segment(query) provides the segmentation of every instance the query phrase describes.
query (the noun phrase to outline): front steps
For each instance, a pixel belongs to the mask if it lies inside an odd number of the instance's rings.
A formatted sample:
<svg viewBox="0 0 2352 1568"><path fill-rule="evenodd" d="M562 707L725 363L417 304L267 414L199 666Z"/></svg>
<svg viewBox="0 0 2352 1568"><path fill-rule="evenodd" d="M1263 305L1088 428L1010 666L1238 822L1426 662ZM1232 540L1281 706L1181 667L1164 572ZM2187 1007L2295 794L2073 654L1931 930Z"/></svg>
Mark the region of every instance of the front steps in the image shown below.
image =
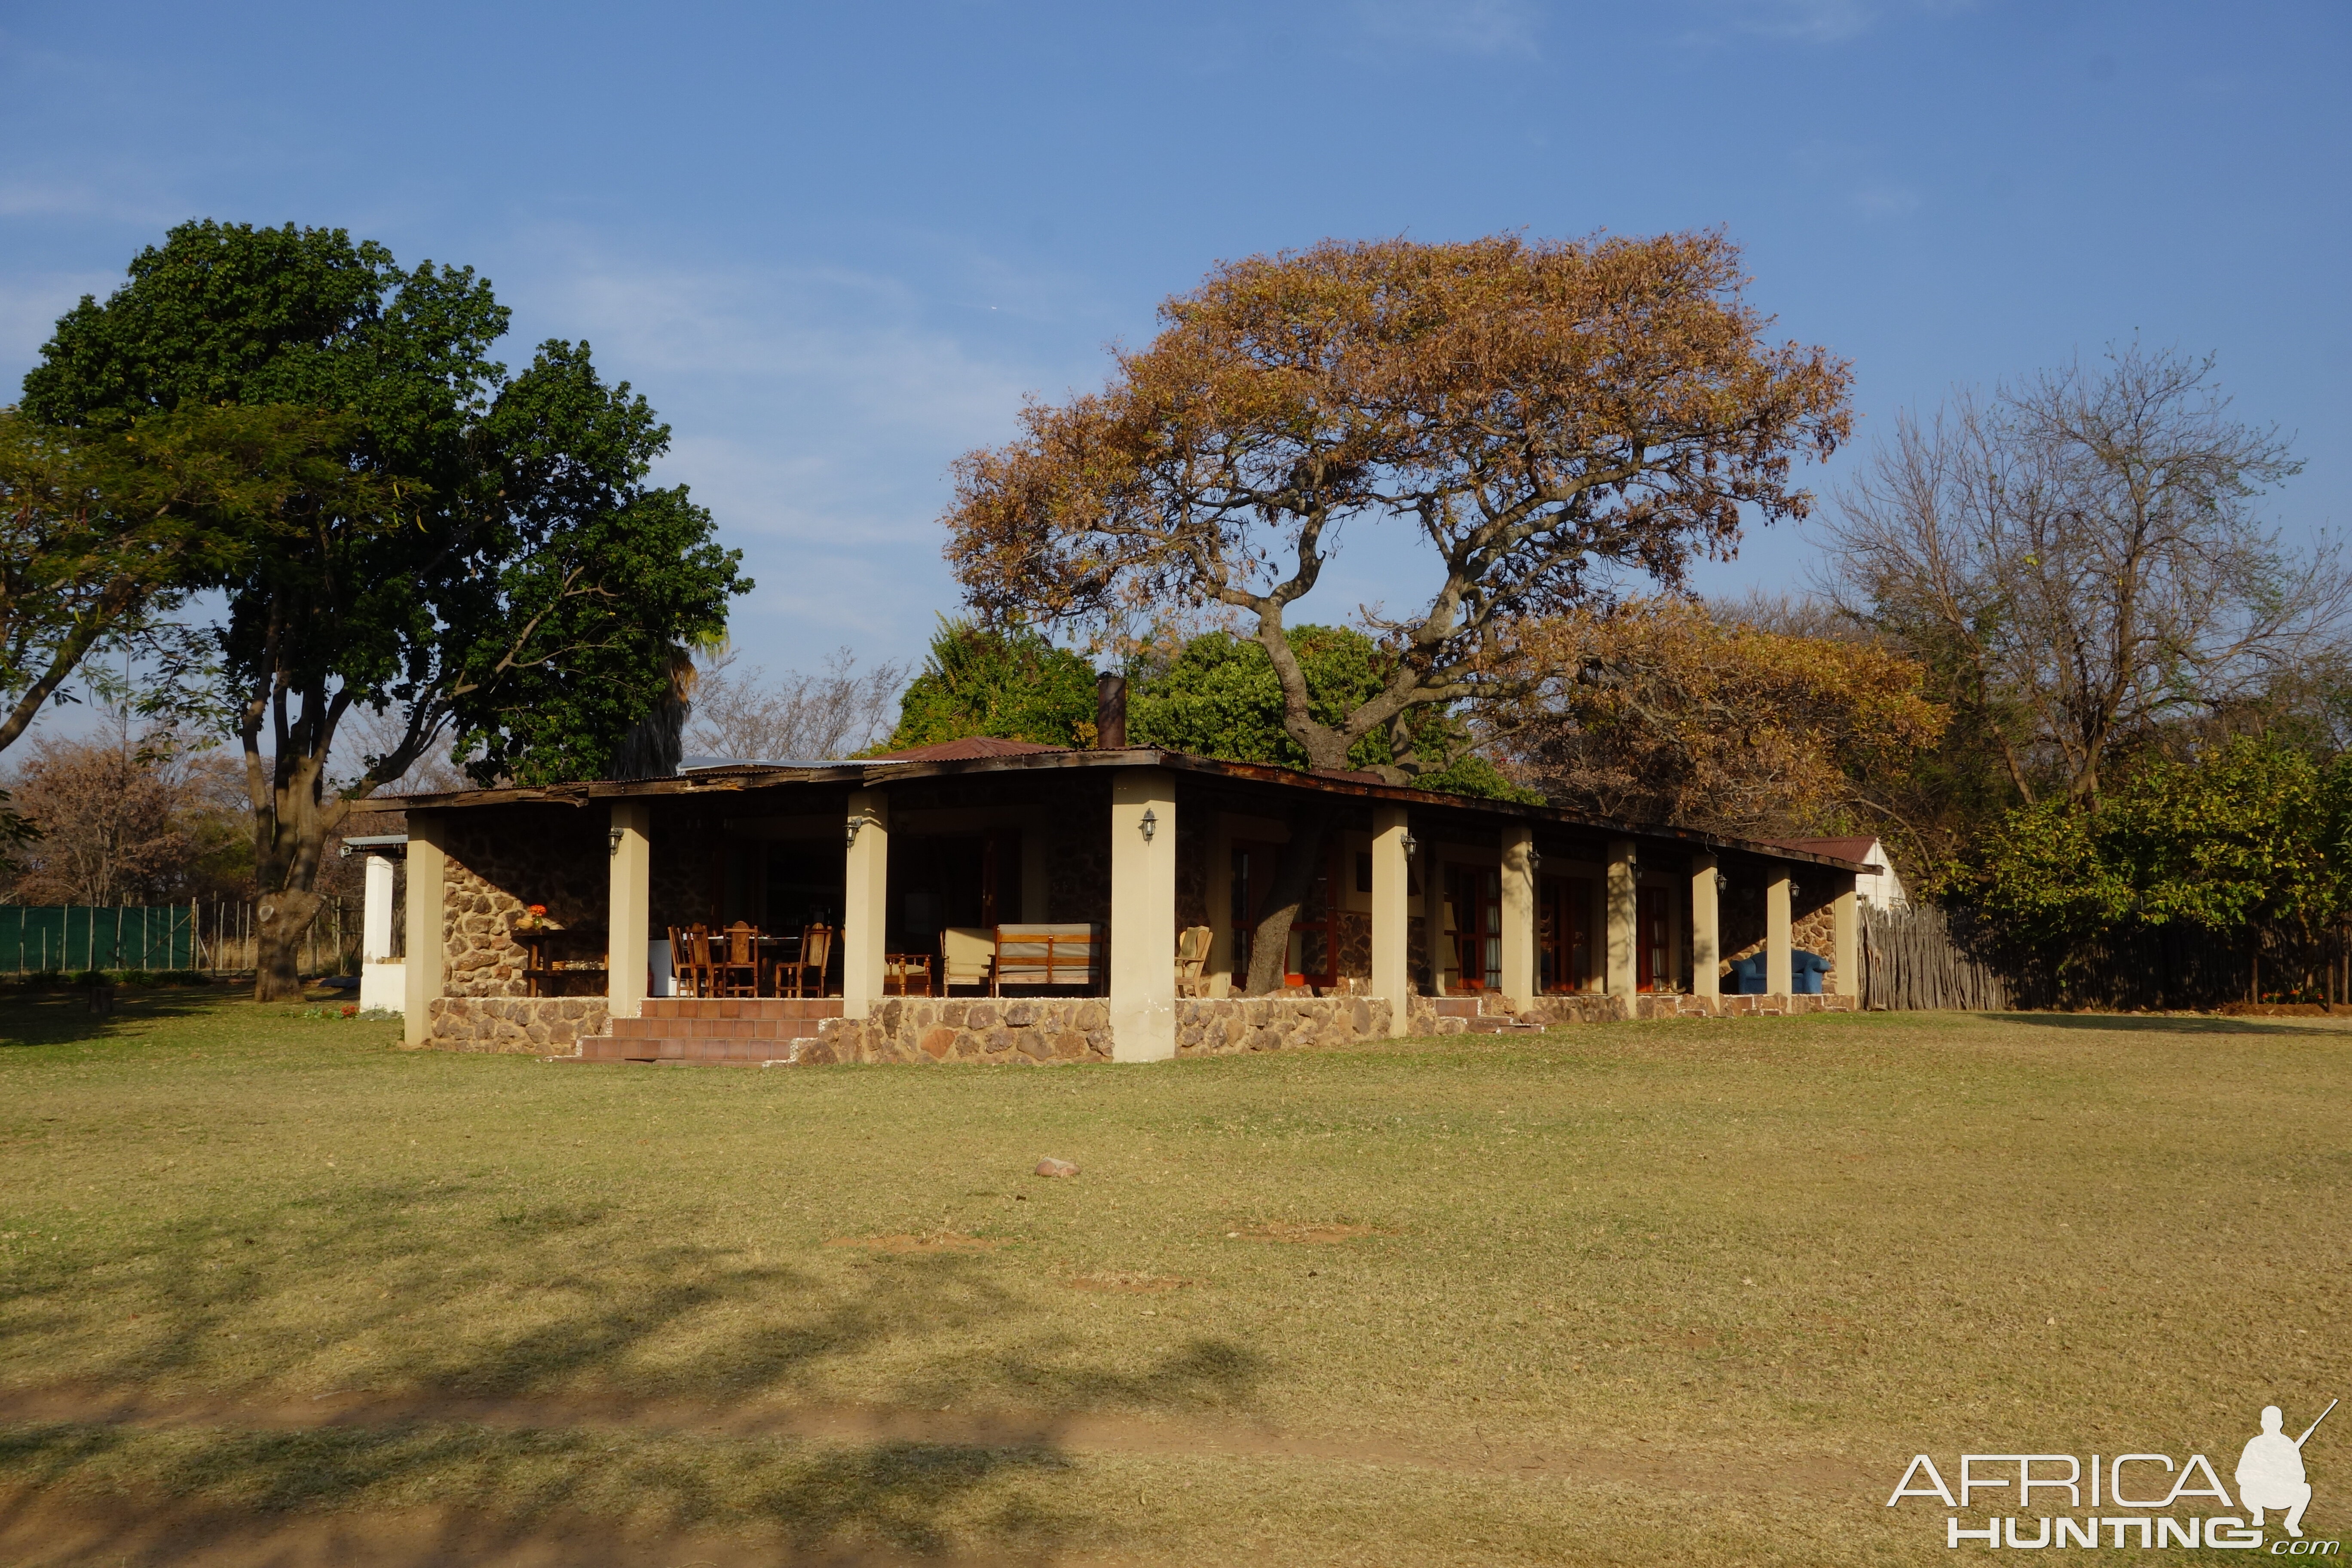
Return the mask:
<svg viewBox="0 0 2352 1568"><path fill-rule="evenodd" d="M656 1063L756 1066L795 1059L800 1042L815 1037L823 1020L843 1016L843 1004L839 998L646 998L638 1017L611 1019L604 1034L582 1039L576 1055L548 1059L581 1063Z"/></svg>

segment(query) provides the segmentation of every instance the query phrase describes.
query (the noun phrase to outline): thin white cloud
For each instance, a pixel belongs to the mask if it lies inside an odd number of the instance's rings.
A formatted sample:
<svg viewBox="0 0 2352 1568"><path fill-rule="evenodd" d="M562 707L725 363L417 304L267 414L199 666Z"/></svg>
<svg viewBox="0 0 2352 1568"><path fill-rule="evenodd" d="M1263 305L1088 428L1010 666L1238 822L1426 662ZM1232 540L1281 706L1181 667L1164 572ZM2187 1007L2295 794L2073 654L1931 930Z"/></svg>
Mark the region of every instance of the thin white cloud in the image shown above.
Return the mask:
<svg viewBox="0 0 2352 1568"><path fill-rule="evenodd" d="M37 363L59 318L85 294L104 296L123 280L120 273L59 273L0 279L0 403L15 402L17 380Z"/></svg>
<svg viewBox="0 0 2352 1568"><path fill-rule="evenodd" d="M1360 0L1358 12L1366 31L1375 41L1468 55L1535 57L1538 53L1541 17L1538 8L1523 0Z"/></svg>
<svg viewBox="0 0 2352 1568"><path fill-rule="evenodd" d="M499 293L518 309L518 336L504 355L518 369L531 341L551 332L592 342L604 374L632 380L675 427L672 450L657 469L660 482L685 482L719 521L723 542L740 548L758 587L731 615L735 637L753 662L796 668L846 643L870 658L907 658L919 651L940 612L958 600L941 555L938 520L950 495L950 465L961 451L1010 437L1025 392L1058 396L1073 380L1098 378L1105 367L1090 341L1083 361L1051 370L1036 363L1036 321L1070 317L1074 287L967 257L926 289L901 278L838 268L693 268L585 256L575 245L568 270L534 277L500 276Z"/></svg>
<svg viewBox="0 0 2352 1568"><path fill-rule="evenodd" d="M1687 42L1721 45L1741 37L1758 37L1822 46L1843 44L1873 31L1887 19L1919 15L1948 14L1973 8L1974 0L1690 0L1696 23L1685 36Z"/></svg>

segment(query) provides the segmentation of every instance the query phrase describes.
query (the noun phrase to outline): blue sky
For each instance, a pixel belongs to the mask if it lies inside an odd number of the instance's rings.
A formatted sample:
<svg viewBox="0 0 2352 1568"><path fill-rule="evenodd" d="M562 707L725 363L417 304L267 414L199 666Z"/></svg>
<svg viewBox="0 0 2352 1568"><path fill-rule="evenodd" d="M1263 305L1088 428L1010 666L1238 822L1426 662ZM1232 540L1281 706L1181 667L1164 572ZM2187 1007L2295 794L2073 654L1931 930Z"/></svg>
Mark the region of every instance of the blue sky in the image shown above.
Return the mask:
<svg viewBox="0 0 2352 1568"><path fill-rule="evenodd" d="M1022 398L1098 383L1106 342L1148 338L1155 305L1220 259L1340 236L1637 233L1721 226L1747 248L1756 304L1854 362L1864 444L1895 409L2130 337L2218 355L2241 414L2289 429L2309 467L2273 504L2297 535L2344 519L2347 454L2347 133L2352 9L2341 4L1973 4L1857 0L1677 0L1590 6L1496 0L1128 6L984 4L789 6L42 5L17 0L0 25L0 383L14 387L64 307L113 286L132 252L185 217L343 226L415 259L472 263L517 311L510 363L547 335L591 339L602 366L646 393L677 431L665 477L691 483L760 583L733 626L749 661L809 668L843 645L869 658L913 656L955 598L935 524L956 455L1008 436ZM1326 620L1425 592L1412 554L1360 539L1307 609ZM1772 530L1702 580L1711 592L1793 585L1809 546Z"/></svg>

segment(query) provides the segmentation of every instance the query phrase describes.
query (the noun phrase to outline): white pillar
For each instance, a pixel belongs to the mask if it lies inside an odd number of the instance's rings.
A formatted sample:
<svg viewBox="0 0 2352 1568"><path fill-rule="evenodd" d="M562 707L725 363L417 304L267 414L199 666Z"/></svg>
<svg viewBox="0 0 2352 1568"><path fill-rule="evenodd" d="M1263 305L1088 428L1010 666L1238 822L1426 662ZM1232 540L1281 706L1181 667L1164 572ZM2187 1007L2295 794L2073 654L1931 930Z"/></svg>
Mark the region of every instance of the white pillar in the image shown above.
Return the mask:
<svg viewBox="0 0 2352 1568"><path fill-rule="evenodd" d="M1832 983L1834 994L1859 998L1862 994L1861 952L1858 933L1857 897L1852 876L1843 879L1843 884L1832 905L1832 951L1830 956L1832 966Z"/></svg>
<svg viewBox="0 0 2352 1568"><path fill-rule="evenodd" d="M642 800L614 800L610 810L612 837L608 837L609 881L607 935L608 1007L612 1018L639 1017L647 988L650 904L649 805Z"/></svg>
<svg viewBox="0 0 2352 1568"><path fill-rule="evenodd" d="M1378 806L1373 811L1370 991L1391 1002L1391 1035L1399 1037L1408 1032L1410 1017L1409 972L1409 871L1405 843L1408 832L1406 809L1400 806Z"/></svg>
<svg viewBox="0 0 2352 1568"><path fill-rule="evenodd" d="M865 1018L885 994L885 959L889 816L887 797L877 790L853 791L848 796L845 898L841 939L845 1016Z"/></svg>
<svg viewBox="0 0 2352 1568"><path fill-rule="evenodd" d="M363 964L389 959L392 954L392 929L394 890L394 868L392 861L383 855L369 853L363 859L364 882L362 953Z"/></svg>
<svg viewBox="0 0 2352 1568"><path fill-rule="evenodd" d="M1717 878L1718 863L1714 855L1693 856L1690 886L1692 922L1693 994L1710 999L1720 996L1720 945Z"/></svg>
<svg viewBox="0 0 2352 1568"><path fill-rule="evenodd" d="M1517 824L1502 828L1500 838L1501 987L1513 1011L1532 1008L1537 993L1535 874L1532 825Z"/></svg>
<svg viewBox="0 0 2352 1568"><path fill-rule="evenodd" d="M1766 910L1766 994L1784 996L1790 994L1792 960L1790 878L1785 865L1773 868L1767 885Z"/></svg>
<svg viewBox="0 0 2352 1568"><path fill-rule="evenodd" d="M1115 1062L1167 1060L1175 1055L1176 806L1171 775L1157 769L1119 769L1111 783L1111 913L1108 1006Z"/></svg>
<svg viewBox="0 0 2352 1568"><path fill-rule="evenodd" d="M1608 842L1604 897L1604 914L1606 929L1606 991L1611 994L1625 996L1630 1000L1637 987L1637 889L1634 845L1628 839L1612 839Z"/></svg>
<svg viewBox="0 0 2352 1568"><path fill-rule="evenodd" d="M439 814L412 811L408 815L406 927L404 969L404 1043L413 1047L427 1043L429 1001L443 995L446 952L444 925L446 822Z"/></svg>

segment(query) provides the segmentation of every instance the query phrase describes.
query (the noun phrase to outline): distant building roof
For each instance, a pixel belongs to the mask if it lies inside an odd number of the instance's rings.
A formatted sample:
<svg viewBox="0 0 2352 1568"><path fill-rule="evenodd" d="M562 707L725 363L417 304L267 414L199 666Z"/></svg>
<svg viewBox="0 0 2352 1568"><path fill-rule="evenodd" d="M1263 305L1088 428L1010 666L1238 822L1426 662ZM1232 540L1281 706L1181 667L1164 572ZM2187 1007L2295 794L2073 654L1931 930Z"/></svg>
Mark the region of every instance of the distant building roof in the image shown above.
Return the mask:
<svg viewBox="0 0 2352 1568"><path fill-rule="evenodd" d="M1826 856L1850 862L1862 863L1879 840L1872 836L1772 839L1760 841L1777 847Z"/></svg>
<svg viewBox="0 0 2352 1568"><path fill-rule="evenodd" d="M982 736L969 736L876 754L868 761L945 762L1026 755L1062 752L1071 749L1017 740Z"/></svg>

